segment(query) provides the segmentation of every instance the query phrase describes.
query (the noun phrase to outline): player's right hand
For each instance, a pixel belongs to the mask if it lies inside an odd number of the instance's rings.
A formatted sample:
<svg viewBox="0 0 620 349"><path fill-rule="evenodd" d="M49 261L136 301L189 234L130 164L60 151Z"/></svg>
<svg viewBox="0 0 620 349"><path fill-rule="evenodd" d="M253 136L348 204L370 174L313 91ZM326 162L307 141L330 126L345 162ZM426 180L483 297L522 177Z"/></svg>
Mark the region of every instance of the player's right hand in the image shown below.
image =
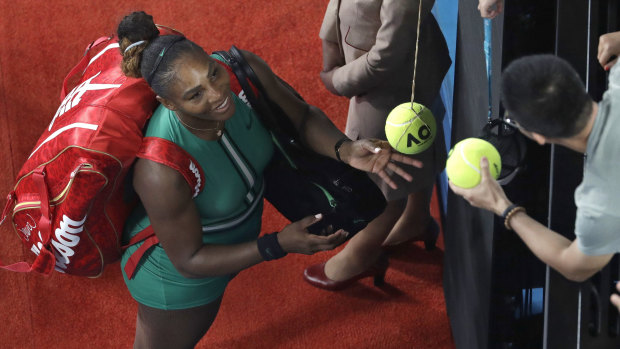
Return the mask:
<svg viewBox="0 0 620 349"><path fill-rule="evenodd" d="M317 252L331 250L343 243L350 234L342 229L324 236L311 234L307 230L308 227L322 219L322 215L319 214L314 216L308 216L298 221L292 223L288 225L277 235L279 243L285 252L290 253L296 253L310 255Z"/></svg>

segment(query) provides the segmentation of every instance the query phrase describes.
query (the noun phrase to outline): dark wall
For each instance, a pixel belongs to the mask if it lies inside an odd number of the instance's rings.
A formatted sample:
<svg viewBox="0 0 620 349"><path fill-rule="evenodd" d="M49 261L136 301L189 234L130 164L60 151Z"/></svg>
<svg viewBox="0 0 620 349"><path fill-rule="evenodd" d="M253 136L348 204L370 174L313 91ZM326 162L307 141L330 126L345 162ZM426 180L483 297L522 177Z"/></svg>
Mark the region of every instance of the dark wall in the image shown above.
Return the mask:
<svg viewBox="0 0 620 349"><path fill-rule="evenodd" d="M490 296L493 225L493 214L473 208L462 199L449 192L448 196L445 229L444 287L448 314L457 348L486 348L488 335ZM484 25L476 6L478 2L468 1L459 1L459 12L455 69L455 78L452 132L452 145L465 138L477 136L487 121L488 99L488 85L483 47L484 39ZM499 102L497 90L499 74L501 66L501 38L502 18L493 21L493 66L494 106L493 110L497 113Z"/></svg>
<svg viewBox="0 0 620 349"><path fill-rule="evenodd" d="M505 229L502 221L491 214L474 208L450 192L448 196L445 229L444 287L448 314L457 348L483 349L488 348L619 348L620 324L617 311L608 302L612 281L620 278L617 258L601 273L584 283L571 282L541 263L514 233ZM592 97L598 101L606 87L606 77L596 60L598 36L617 29L618 5L616 0L568 1L513 0L506 2L504 14L493 20L493 113L495 117L502 114L499 98L499 80L502 68L518 57L539 53L554 53L568 60L578 70ZM561 147L540 146L528 140L526 161L518 176L504 188L511 200L525 206L529 215L569 238L574 239L574 190L581 180L583 156ZM484 25L477 8L477 1L460 1L456 53L452 144L468 137L477 136L487 120L488 94L484 52ZM535 302L543 303L540 311L532 311Z"/></svg>
<svg viewBox="0 0 620 349"><path fill-rule="evenodd" d="M547 308L545 325L544 348L576 347L587 348L620 348L618 312L608 301L614 281L618 279L618 261L616 256L608 266L588 280L582 283L570 282L553 270L548 269ZM590 95L595 101L599 101L607 87L606 74L597 61L598 37L605 33L618 30L618 4L616 0L595 0L578 2L559 0L557 4L556 54L570 62L580 75ZM553 148L550 194L553 198L550 203L550 228L572 240L574 239L574 224L576 209L573 198L574 190L582 180L583 156L558 146Z"/></svg>

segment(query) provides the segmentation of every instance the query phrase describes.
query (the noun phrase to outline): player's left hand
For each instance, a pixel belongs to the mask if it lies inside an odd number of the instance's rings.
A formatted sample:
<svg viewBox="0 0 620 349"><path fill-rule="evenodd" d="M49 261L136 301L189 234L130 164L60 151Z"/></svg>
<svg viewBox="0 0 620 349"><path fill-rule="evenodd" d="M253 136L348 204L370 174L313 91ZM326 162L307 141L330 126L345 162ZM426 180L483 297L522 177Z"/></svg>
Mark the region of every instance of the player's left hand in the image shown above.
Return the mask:
<svg viewBox="0 0 620 349"><path fill-rule="evenodd" d="M342 159L351 166L364 171L378 174L391 188L396 189L397 186L385 170L389 169L409 182L413 178L394 162L398 162L420 168L424 167L422 162L403 155L393 150L387 141L372 139L363 139L357 141L345 142L341 147Z"/></svg>

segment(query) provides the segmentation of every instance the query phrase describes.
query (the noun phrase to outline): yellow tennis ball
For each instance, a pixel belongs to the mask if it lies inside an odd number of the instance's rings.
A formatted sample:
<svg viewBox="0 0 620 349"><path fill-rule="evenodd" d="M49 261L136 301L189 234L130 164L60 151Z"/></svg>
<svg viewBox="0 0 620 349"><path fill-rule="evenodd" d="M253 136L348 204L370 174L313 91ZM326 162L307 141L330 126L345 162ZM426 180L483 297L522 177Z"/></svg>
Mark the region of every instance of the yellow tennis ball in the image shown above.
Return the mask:
<svg viewBox="0 0 620 349"><path fill-rule="evenodd" d="M457 143L450 152L446 164L446 173L450 181L457 186L464 188L473 188L481 182L480 161L483 156L487 157L489 164L489 169L493 178L497 179L501 171L501 158L499 153L495 147L490 143L484 140L477 138L467 138Z"/></svg>
<svg viewBox="0 0 620 349"><path fill-rule="evenodd" d="M407 154L416 154L425 150L433 143L436 133L436 124L435 119L431 111L423 105L417 103L413 103L413 109L411 103L407 102L395 107L390 113L387 118L385 126L385 133L388 141L393 148L402 153Z"/></svg>

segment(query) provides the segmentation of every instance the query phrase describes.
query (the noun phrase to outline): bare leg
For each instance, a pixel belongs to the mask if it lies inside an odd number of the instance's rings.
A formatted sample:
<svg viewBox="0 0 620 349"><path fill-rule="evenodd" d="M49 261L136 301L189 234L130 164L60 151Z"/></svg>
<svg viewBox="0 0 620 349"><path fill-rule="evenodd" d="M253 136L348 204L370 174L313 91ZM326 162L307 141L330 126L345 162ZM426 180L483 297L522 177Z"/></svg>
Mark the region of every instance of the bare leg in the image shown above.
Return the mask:
<svg viewBox="0 0 620 349"><path fill-rule="evenodd" d="M424 238L427 227L431 221L430 204L433 189L432 185L430 188L424 189L415 193L409 194L406 207L404 211L383 243L384 246L394 245L417 237Z"/></svg>
<svg viewBox="0 0 620 349"><path fill-rule="evenodd" d="M390 201L382 214L369 223L367 227L355 235L340 252L327 261L325 267L325 275L330 279L336 281L346 280L358 274L363 272L376 262L382 251L381 245L392 229L392 228L402 214L405 207L405 200L398 200L396 201Z"/></svg>
<svg viewBox="0 0 620 349"><path fill-rule="evenodd" d="M206 333L215 319L221 303L222 297L206 305L193 308L178 310L164 310L152 308L139 303L136 327L136 332L134 344L134 349L177 348L194 348L195 346Z"/></svg>

